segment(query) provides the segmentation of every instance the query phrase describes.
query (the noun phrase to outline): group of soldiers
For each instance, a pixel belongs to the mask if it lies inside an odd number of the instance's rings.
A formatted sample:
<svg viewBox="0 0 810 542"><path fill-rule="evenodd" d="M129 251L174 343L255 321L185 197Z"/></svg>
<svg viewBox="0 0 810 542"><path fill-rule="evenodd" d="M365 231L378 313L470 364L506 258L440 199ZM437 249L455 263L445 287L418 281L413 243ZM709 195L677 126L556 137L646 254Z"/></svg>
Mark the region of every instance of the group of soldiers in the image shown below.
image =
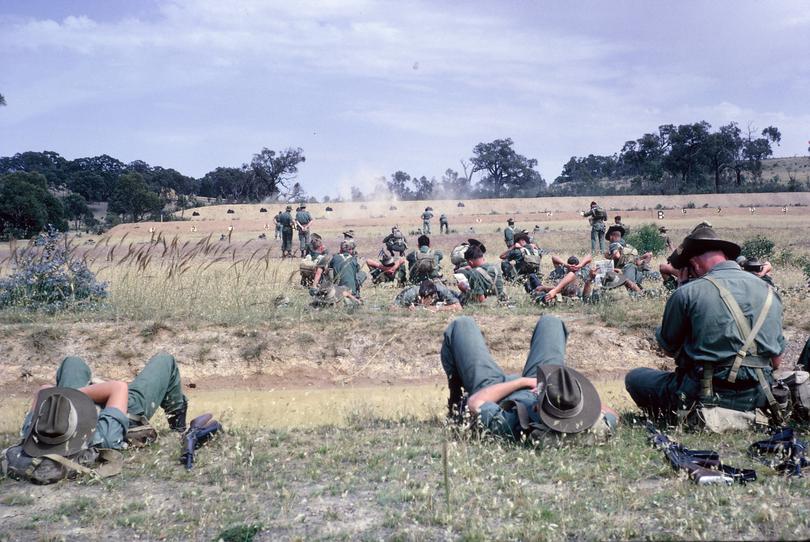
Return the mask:
<svg viewBox="0 0 810 542"><path fill-rule="evenodd" d="M287 205L284 212L280 212L273 218L275 225L275 239L281 237L282 243L282 258L289 257L293 257L293 231L298 231L299 247L300 257L306 256L310 239L310 229L313 222L313 218L307 210L305 203L301 203L295 210L295 215L292 214L293 210L292 206Z"/></svg>

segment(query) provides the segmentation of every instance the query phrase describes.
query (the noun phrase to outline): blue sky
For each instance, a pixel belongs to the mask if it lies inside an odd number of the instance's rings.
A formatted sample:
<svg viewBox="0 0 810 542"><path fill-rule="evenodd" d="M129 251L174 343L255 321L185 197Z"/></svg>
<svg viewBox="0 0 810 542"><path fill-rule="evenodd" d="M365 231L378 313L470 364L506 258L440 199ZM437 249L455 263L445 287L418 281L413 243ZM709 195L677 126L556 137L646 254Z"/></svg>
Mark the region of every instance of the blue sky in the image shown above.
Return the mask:
<svg viewBox="0 0 810 542"><path fill-rule="evenodd" d="M759 130L772 124L780 128L784 137L777 155L806 154L810 131L810 63L808 57L810 10L805 2L684 1L678 2L532 2L528 1L376 2L365 0L302 0L293 2L197 0L149 1L88 1L0 0L0 90L9 105L0 109L0 156L31 150L53 150L68 158L108 153L126 162L139 159L199 177L217 166L239 166L262 148L302 147L308 160L300 167L299 180L312 195L347 193L352 184L369 190L375 178L400 169L417 176L439 177L448 168L459 170L476 143L511 136L519 153L538 159L540 172L551 182L571 155L608 154L661 124L706 120L716 127L733 120Z"/></svg>

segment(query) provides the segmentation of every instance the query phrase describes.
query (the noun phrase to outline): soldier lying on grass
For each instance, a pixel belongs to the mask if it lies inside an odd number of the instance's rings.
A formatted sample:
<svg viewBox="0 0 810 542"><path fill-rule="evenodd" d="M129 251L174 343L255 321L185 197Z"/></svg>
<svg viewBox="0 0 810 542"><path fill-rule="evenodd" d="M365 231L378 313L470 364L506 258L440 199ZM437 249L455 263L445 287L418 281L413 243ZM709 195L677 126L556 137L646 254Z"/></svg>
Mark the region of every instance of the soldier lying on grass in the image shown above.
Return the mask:
<svg viewBox="0 0 810 542"><path fill-rule="evenodd" d="M531 338L529 351L521 376L505 374L492 357L487 347L480 329L472 318L463 316L454 320L445 331L441 354L441 362L448 379L449 393L448 406L451 418L468 413L477 419L481 426L494 435L513 440L533 439L586 433L597 440L605 440L614 433L618 420L616 412L603 405L593 384L582 374L565 366L565 350L568 332L563 322L554 316L545 315L538 320ZM464 392L470 395L464 400Z"/></svg>
<svg viewBox="0 0 810 542"><path fill-rule="evenodd" d="M410 286L399 293L394 300L394 308L401 308L403 307L413 309L421 307L433 311L454 311L461 310L461 305L457 295L438 281L424 280L418 285Z"/></svg>

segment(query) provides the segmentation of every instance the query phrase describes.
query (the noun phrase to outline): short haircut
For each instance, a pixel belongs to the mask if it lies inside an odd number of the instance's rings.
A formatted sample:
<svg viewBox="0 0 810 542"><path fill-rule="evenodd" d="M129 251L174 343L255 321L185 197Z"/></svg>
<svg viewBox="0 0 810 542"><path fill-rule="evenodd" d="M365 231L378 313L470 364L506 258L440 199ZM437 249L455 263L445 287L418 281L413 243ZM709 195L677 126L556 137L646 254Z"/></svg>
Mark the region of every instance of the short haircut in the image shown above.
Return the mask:
<svg viewBox="0 0 810 542"><path fill-rule="evenodd" d="M437 288L435 283L431 280L425 279L420 283L419 288L419 297L425 297L432 296L437 294Z"/></svg>
<svg viewBox="0 0 810 542"><path fill-rule="evenodd" d="M567 263L567 264L572 265L577 265L579 264L579 260L576 256L572 256L568 258Z"/></svg>
<svg viewBox="0 0 810 542"><path fill-rule="evenodd" d="M470 261L471 260L475 260L483 257L484 253L482 250L480 245L471 245L465 252L464 256L466 260Z"/></svg>
<svg viewBox="0 0 810 542"><path fill-rule="evenodd" d="M623 218L619 215L617 215L614 217L614 221L619 221L619 223L622 219Z"/></svg>
<svg viewBox="0 0 810 542"><path fill-rule="evenodd" d="M530 236L526 233L518 233L520 234L515 235L514 239L515 243L516 243L522 240L526 241L527 243L530 242Z"/></svg>
<svg viewBox="0 0 810 542"><path fill-rule="evenodd" d="M418 239L418 246L430 246L430 238L426 235L421 235Z"/></svg>

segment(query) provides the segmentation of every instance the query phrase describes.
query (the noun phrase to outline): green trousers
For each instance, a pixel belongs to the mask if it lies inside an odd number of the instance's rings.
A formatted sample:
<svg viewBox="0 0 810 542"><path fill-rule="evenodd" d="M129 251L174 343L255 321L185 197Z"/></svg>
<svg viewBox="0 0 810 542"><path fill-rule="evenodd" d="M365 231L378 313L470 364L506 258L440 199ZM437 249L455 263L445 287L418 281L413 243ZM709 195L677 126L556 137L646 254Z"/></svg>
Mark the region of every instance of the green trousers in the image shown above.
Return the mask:
<svg viewBox="0 0 810 542"><path fill-rule="evenodd" d="M592 228L591 233L591 252L595 254L598 245L600 254L605 254L605 229L600 229Z"/></svg>
<svg viewBox="0 0 810 542"><path fill-rule="evenodd" d="M148 419L153 416L159 405L167 414L177 410L187 403L187 399L182 392L179 371L174 357L166 353L160 353L151 358L143 369L129 385L128 407L128 414L135 416L143 416ZM79 357L72 356L64 358L56 374L56 382L59 387L79 388L89 385L92 377L91 370L85 361Z"/></svg>
<svg viewBox="0 0 810 542"><path fill-rule="evenodd" d="M471 317L463 316L454 320L445 331L441 354L441 362L447 376L450 390L450 405L457 405L462 398L462 387L468 394L472 394L485 387L517 378L517 375L506 375L493 358L486 344L480 329L475 321ZM542 364L564 365L565 350L568 332L564 324L558 317L545 315L538 320L532 335L530 348L521 376L528 377L536 376L538 366ZM530 390L520 390L507 397L514 400L516 394L529 394L522 399L530 400L534 397Z"/></svg>

